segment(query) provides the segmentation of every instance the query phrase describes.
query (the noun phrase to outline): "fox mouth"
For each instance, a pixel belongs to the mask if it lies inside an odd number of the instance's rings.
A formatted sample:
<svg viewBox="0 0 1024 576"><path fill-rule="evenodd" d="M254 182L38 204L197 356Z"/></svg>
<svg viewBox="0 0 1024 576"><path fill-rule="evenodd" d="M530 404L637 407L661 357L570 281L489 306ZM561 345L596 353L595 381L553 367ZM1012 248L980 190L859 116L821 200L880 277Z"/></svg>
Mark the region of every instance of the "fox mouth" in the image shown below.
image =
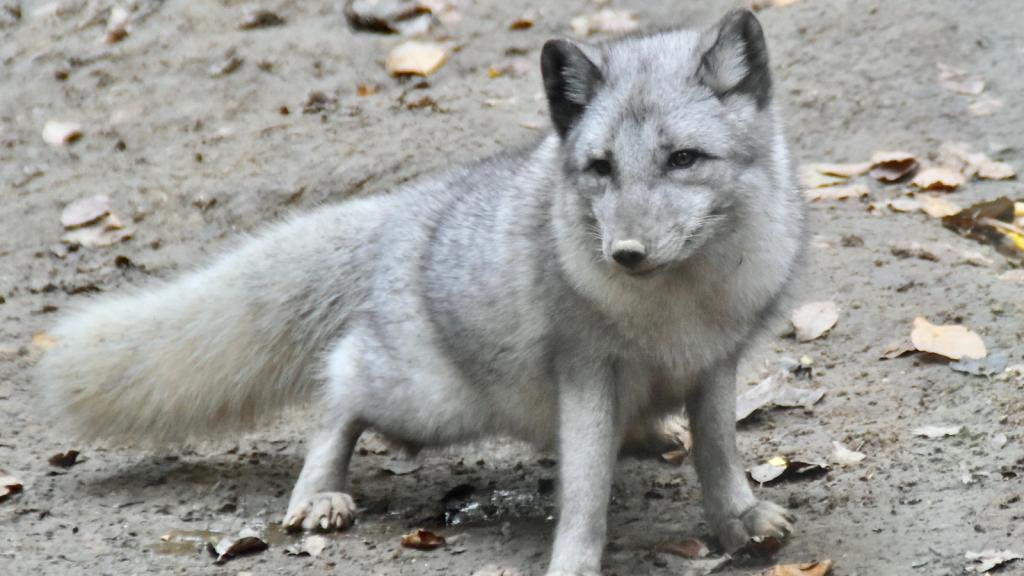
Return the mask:
<svg viewBox="0 0 1024 576"><path fill-rule="evenodd" d="M663 270L667 267L667 263L663 263L649 268L643 269L632 270L624 268L619 269L631 278L641 279L645 279L655 275Z"/></svg>

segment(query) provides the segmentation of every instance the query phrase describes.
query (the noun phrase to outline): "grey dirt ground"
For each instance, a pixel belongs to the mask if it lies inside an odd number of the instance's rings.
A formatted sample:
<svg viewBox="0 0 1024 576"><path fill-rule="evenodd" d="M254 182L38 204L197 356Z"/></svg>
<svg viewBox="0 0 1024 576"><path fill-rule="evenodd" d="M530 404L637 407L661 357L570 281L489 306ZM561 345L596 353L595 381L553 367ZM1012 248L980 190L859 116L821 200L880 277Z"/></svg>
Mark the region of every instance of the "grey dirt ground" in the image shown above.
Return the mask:
<svg viewBox="0 0 1024 576"><path fill-rule="evenodd" d="M282 551L301 540L278 530L315 413L293 412L252 435L166 453L81 444L37 411L30 369L42 351L29 343L65 309L96 291L124 290L172 277L288 212L387 190L451 162L461 163L535 140L546 126L537 59L544 40L571 34L570 19L602 8L590 0L544 3L459 0L462 23L437 26L428 38L448 37L462 48L427 82L391 78L383 59L402 38L350 31L338 1L143 0L138 12L153 11L116 44L98 43L104 24L87 26L91 12L112 2L63 0L61 13L28 0L13 14L14 0L0 0L0 469L24 480L24 490L0 502L0 575L47 574L469 574L490 564L524 575L542 575L553 528L552 457L503 440L424 456L419 470L401 476L383 472L398 456L371 438L355 458L353 492L361 512L354 529L330 537L320 557L290 557ZM781 326L751 349L737 386L745 391L784 356L814 360L809 385L829 390L812 411L777 409L740 425L740 445L751 466L777 455L825 461L835 440L868 454L863 462L819 476L757 488L761 496L788 506L797 518L796 530L773 559L738 558L719 573L748 575L776 563L834 559L837 575L960 574L968 551L1005 548L1024 554L1024 381L970 376L922 355L879 360L884 344L908 335L914 317L968 325L1016 364L1024 363L1024 283L997 279L1011 264L991 248L957 236L923 213L869 213L866 202L848 200L812 205L814 236L803 301L834 299L842 312L837 326L822 339L800 344ZM798 162L863 162L876 150L907 150L928 159L945 140L965 141L1024 170L1024 1L805 0L759 12L772 52L778 96ZM619 575L698 573L702 565L659 552L662 543L706 536L694 474L688 464L625 460L615 482L604 570ZM114 212L135 230L131 239L107 248L54 251L62 233L59 214L68 203L97 193L111 196ZM613 0L612 7L634 11L643 27L708 24L738 2ZM987 118L966 114L970 99L938 85L938 63L973 71L987 79L986 93L1006 103ZM215 567L196 541L212 531L235 535L246 527L263 533L271 549ZM944 243L986 254L995 264L975 268L950 259L897 258L890 246L911 241ZM1020 178L970 182L950 197L964 205L1001 196L1024 198ZM50 148L39 135L48 120L79 121L84 135L66 148ZM429 552L402 549L398 537L419 526L449 537L449 546ZM523 77L489 79L488 68L508 53L523 53L535 64ZM237 25L256 8L270 9L287 19L283 26L243 31ZM911 430L924 425L965 425L958 437L916 438ZM906 186L871 183L869 202L898 198ZM509 22L531 7L541 13L531 30L509 31ZM338 100L317 113L302 114L311 90ZM49 465L50 455L79 449L79 463L67 469ZM243 63L227 75L210 77L231 50ZM357 85L381 87L374 95L357 96ZM1019 562L1003 573L1024 574Z"/></svg>

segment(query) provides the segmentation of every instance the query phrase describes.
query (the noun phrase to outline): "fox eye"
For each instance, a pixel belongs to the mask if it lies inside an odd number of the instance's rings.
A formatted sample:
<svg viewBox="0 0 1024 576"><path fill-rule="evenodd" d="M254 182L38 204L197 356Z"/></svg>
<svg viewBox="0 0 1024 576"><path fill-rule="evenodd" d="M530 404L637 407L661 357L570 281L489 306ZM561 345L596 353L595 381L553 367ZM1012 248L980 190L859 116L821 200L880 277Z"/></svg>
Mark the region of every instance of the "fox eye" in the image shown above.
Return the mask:
<svg viewBox="0 0 1024 576"><path fill-rule="evenodd" d="M606 176L612 173L612 167L610 161L603 159L595 159L590 162L589 168L600 176Z"/></svg>
<svg viewBox="0 0 1024 576"><path fill-rule="evenodd" d="M702 153L696 150L691 150L680 150L672 153L669 158L669 165L674 168L688 168L694 165L703 155Z"/></svg>

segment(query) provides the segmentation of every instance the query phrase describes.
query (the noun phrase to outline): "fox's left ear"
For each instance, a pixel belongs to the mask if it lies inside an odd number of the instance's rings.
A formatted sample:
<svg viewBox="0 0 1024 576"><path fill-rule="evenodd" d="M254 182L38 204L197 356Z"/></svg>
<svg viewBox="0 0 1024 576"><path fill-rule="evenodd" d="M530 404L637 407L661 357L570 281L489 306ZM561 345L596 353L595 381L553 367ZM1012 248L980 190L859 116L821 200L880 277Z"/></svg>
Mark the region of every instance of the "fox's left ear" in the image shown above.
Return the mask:
<svg viewBox="0 0 1024 576"><path fill-rule="evenodd" d="M711 90L721 99L734 94L747 94L754 99L759 110L765 108L771 100L772 86L767 48L762 28L753 13L748 10L737 9L731 11L723 17L715 28L707 32L703 43L706 47L697 72L697 79Z"/></svg>

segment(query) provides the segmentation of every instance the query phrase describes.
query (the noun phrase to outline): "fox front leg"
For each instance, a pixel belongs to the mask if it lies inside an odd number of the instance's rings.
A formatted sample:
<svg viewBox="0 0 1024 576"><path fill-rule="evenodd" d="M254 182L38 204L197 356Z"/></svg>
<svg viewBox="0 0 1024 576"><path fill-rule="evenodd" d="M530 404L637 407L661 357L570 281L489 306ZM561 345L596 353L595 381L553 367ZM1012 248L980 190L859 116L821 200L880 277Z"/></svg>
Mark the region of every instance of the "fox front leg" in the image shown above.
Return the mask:
<svg viewBox="0 0 1024 576"><path fill-rule="evenodd" d="M783 536L791 530L790 520L784 509L773 503L760 501L755 497L745 476L736 444L735 407L735 363L706 375L687 399L686 403L693 439L693 460L702 488L704 509L708 521L714 533L727 552L731 553L742 547L754 536Z"/></svg>
<svg viewBox="0 0 1024 576"><path fill-rule="evenodd" d="M611 371L594 368L569 373L560 379L559 406L560 498L559 517L548 576L599 575L601 556L606 537L607 511L617 453L621 440L621 426L617 423Z"/></svg>

